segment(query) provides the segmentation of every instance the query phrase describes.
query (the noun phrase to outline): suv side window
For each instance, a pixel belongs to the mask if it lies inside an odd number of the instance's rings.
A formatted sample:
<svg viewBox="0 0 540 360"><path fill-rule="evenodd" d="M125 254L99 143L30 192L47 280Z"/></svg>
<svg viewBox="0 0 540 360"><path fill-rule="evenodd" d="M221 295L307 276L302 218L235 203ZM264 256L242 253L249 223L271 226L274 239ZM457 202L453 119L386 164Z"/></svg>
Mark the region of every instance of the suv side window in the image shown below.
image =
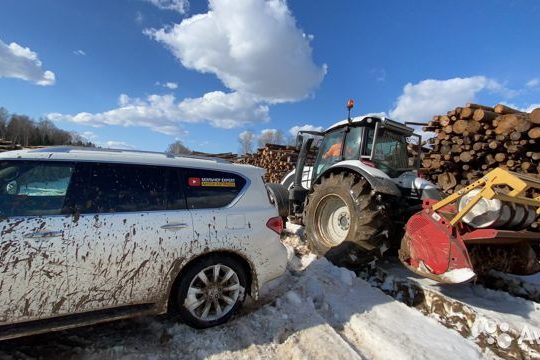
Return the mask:
<svg viewBox="0 0 540 360"><path fill-rule="evenodd" d="M191 169L184 169L184 179L186 186L186 193L188 209L196 209L219 208L229 205L240 193L246 184L246 180L241 176L236 174L225 172L209 170Z"/></svg>
<svg viewBox="0 0 540 360"><path fill-rule="evenodd" d="M74 169L74 164L64 163L29 161L1 161L0 166L0 216L37 216L58 215L62 214L67 191Z"/></svg>
<svg viewBox="0 0 540 360"><path fill-rule="evenodd" d="M72 204L79 213L103 213L126 212L154 211L167 210L167 196L166 185L168 178L167 169L155 166L103 163L80 163L77 168L77 172L72 191L73 195Z"/></svg>

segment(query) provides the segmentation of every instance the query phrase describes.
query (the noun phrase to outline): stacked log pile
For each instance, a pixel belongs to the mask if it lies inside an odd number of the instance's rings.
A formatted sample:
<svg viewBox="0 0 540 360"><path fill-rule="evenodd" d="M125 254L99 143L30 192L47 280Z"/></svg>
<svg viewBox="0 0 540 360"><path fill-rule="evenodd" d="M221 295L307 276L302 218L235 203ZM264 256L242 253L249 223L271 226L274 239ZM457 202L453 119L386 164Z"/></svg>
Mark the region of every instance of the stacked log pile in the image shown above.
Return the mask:
<svg viewBox="0 0 540 360"><path fill-rule="evenodd" d="M265 181L275 183L279 183L287 173L294 169L298 156L298 152L294 146L289 146L273 144L266 144L263 148L259 148L256 153L246 155L235 162L239 163L248 164L264 168L266 169ZM308 155L306 164L309 165L313 164L316 154L316 150L312 150Z"/></svg>
<svg viewBox="0 0 540 360"><path fill-rule="evenodd" d="M209 153L194 151L189 155L208 157L221 159L233 162L237 160L238 159L238 155L231 152L225 153Z"/></svg>
<svg viewBox="0 0 540 360"><path fill-rule="evenodd" d="M0 152L12 151L13 150L18 150L22 149L21 145L17 144L7 140L0 139Z"/></svg>
<svg viewBox="0 0 540 360"><path fill-rule="evenodd" d="M431 180L439 184L446 193L453 193L494 168L500 167L513 171L538 175L540 171L540 147L537 140L540 136L540 108L535 110L531 113L524 113L501 104L491 107L475 104L467 104L464 108L458 107L444 115L434 116L423 131L435 131L435 137L429 140L432 150L423 157L422 166Z"/></svg>
<svg viewBox="0 0 540 360"><path fill-rule="evenodd" d="M438 183L447 194L455 192L481 177L493 169L498 167L516 172L529 174L540 178L540 144L538 140L540 136L540 108L534 110L530 113L525 113L501 104L492 107L470 103L463 107L458 107L450 111L445 115L436 115L423 130L435 132L435 137L428 141L433 147L424 157L422 161L423 171L431 181Z"/></svg>

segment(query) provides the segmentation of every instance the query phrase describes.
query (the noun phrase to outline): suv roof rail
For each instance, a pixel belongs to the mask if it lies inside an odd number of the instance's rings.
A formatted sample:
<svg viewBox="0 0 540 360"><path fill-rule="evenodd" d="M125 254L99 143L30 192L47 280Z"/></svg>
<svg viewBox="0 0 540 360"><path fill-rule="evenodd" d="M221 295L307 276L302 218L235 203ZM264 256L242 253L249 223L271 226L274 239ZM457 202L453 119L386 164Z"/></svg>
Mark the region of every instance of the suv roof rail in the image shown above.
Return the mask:
<svg viewBox="0 0 540 360"><path fill-rule="evenodd" d="M126 153L137 154L160 155L165 156L168 158L184 158L204 160L215 161L219 163L229 163L231 162L224 159L212 157L199 156L195 155L183 154L182 155L164 152L150 151L140 150L120 149L100 148L92 147L70 146L55 146L51 147L45 147L29 151L34 152L61 153L68 153L72 151L81 151L111 153Z"/></svg>

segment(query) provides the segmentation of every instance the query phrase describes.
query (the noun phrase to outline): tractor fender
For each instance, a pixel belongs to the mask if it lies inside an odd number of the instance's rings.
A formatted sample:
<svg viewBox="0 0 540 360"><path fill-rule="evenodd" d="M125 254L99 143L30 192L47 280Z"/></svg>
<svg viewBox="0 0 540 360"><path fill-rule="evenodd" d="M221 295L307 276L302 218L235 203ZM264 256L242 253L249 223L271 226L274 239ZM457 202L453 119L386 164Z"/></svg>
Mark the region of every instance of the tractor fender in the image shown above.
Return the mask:
<svg viewBox="0 0 540 360"><path fill-rule="evenodd" d="M438 186L431 182L425 179L418 177L416 172L412 171L409 171L402 174L398 177L391 180L398 185L402 192L405 197L414 198L420 200L432 199L437 200L441 200L444 196L442 192Z"/></svg>
<svg viewBox="0 0 540 360"><path fill-rule="evenodd" d="M317 181L326 174L330 172L334 172L337 170L347 170L358 173L368 181L374 191L380 193L397 197L401 197L402 194L398 187L387 174L376 168L367 165L357 160L347 160L336 163L322 173L317 179Z"/></svg>

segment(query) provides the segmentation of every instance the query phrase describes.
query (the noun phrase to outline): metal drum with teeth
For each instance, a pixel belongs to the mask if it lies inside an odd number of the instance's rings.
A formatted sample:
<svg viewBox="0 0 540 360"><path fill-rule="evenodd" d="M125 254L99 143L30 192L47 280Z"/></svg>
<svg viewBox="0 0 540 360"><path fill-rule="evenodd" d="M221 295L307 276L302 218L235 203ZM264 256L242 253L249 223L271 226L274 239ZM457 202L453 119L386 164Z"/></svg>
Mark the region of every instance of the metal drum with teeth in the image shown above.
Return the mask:
<svg viewBox="0 0 540 360"><path fill-rule="evenodd" d="M501 228L524 229L530 226L534 221L536 217L536 211L531 207L527 207L522 205L507 203L497 199L489 199L483 198L463 217L462 221L475 228ZM459 200L458 209L460 211L482 190L476 189L466 194Z"/></svg>

